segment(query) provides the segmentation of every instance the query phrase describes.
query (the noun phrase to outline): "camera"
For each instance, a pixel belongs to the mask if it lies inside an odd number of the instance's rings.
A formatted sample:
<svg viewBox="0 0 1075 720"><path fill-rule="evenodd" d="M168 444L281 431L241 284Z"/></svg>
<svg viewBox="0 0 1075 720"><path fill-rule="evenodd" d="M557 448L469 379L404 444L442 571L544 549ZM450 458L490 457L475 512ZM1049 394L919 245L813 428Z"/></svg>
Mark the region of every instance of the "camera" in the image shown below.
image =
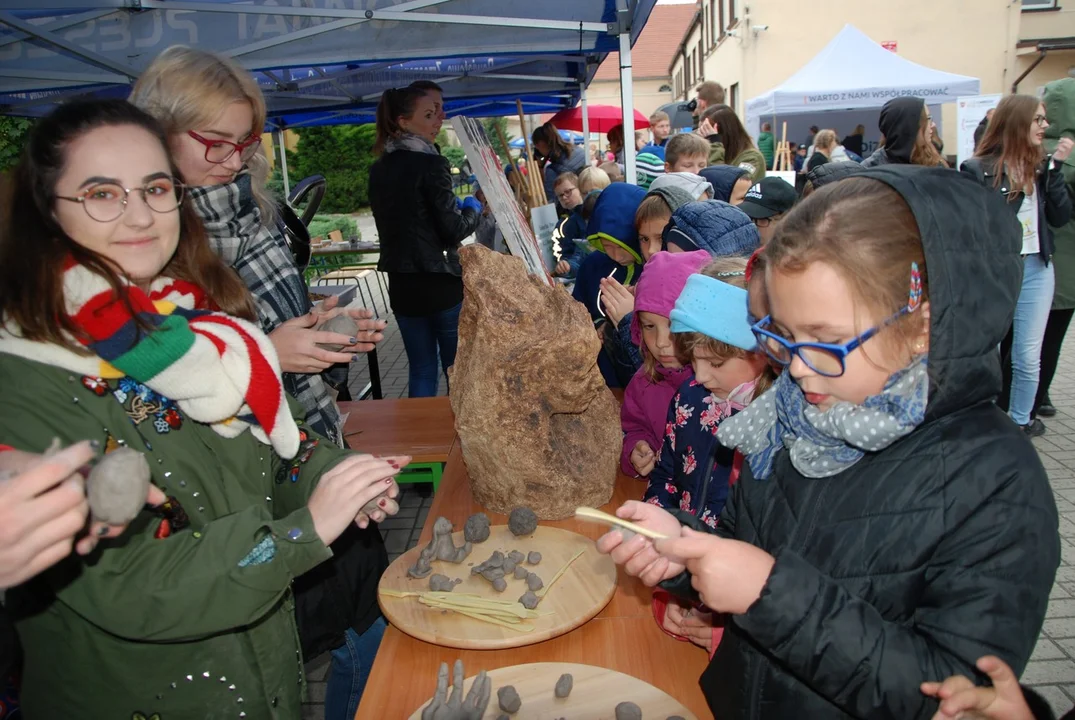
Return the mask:
<svg viewBox="0 0 1075 720"><path fill-rule="evenodd" d="M685 104L685 109L692 113L696 110L697 106L697 99L696 98L689 100L689 102Z"/></svg>

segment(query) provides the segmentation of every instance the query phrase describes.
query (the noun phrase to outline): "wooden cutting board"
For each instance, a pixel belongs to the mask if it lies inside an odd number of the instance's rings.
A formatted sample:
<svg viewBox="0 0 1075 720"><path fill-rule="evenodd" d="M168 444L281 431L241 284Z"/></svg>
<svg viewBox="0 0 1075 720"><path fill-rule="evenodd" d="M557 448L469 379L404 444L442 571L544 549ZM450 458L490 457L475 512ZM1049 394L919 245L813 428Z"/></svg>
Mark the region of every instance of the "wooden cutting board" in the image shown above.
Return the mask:
<svg viewBox="0 0 1075 720"><path fill-rule="evenodd" d="M453 591L502 600L516 600L527 590L526 581L507 576L507 590L498 594L483 577L471 574L471 568L485 561L496 549L506 554L512 550L541 552L542 560L538 566L523 565L529 570L537 573L546 584L581 550L585 551L559 579L537 607L537 612L548 613L533 621L535 629L525 633L424 606L415 597L397 598L385 596L380 590L411 591L428 591L429 578L413 579L406 572L414 565L423 546L414 547L390 565L379 582L379 602L385 617L400 630L420 640L438 645L467 649L499 649L530 645L564 634L584 624L600 612L614 595L616 583L616 568L610 557L598 553L592 540L572 532L540 525L532 536L515 538L505 525L492 526L489 539L474 546L471 555L460 564L433 560L433 572L463 580ZM452 535L456 546L463 544L462 531Z"/></svg>
<svg viewBox="0 0 1075 720"><path fill-rule="evenodd" d="M612 670L588 665L565 663L534 663L501 668L487 673L492 681L492 698L482 720L495 720L501 713L497 700L497 689L509 685L514 686L522 701L522 706L512 720L558 720L563 717L572 720L614 720L616 707L620 702L629 701L639 706L645 720L664 720L671 716L679 716L687 720L696 720L696 716L673 698L657 688L641 680ZM554 685L564 672L573 675L573 690L567 698L559 699L554 696ZM430 697L410 716L410 720L421 720L421 710L430 703ZM477 673L465 680L465 690L469 690ZM477 668L466 668L471 672Z"/></svg>

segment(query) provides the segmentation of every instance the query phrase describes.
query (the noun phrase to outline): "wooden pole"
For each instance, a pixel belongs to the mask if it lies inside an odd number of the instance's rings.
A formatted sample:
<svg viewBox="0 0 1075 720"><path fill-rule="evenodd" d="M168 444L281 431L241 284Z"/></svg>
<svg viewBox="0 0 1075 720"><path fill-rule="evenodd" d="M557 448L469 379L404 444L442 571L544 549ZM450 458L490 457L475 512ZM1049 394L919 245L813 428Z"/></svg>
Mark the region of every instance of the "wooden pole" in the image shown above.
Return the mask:
<svg viewBox="0 0 1075 720"><path fill-rule="evenodd" d="M526 131L525 118L521 99L517 99L517 110L529 168L528 175L534 193L533 198L537 206L549 203L544 193L543 178L539 177L540 174L532 152L528 135Z"/></svg>
<svg viewBox="0 0 1075 720"><path fill-rule="evenodd" d="M522 182L523 177L520 171L517 163L511 152L503 130L499 125L494 125L500 141L508 154L509 161L519 181L519 185L515 186L518 188L522 188ZM516 189L517 201L519 198L519 191ZM530 204L528 201L527 205L528 209Z"/></svg>

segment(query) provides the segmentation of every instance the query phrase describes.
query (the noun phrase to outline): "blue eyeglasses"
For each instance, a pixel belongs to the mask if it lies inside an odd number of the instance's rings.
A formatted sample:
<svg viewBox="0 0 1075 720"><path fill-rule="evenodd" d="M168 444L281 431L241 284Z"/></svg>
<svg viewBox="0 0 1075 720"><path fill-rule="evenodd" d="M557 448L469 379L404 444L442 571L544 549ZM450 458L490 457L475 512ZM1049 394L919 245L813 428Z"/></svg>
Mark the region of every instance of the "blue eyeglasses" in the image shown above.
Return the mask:
<svg viewBox="0 0 1075 720"><path fill-rule="evenodd" d="M753 325L751 329L758 341L759 346L776 362L785 367L789 366L796 355L812 370L821 376L830 377L839 377L844 374L846 357L883 329L916 309L907 305L880 324L862 333L845 344L813 343L791 343L786 339L766 329L771 322L771 316L767 316Z"/></svg>

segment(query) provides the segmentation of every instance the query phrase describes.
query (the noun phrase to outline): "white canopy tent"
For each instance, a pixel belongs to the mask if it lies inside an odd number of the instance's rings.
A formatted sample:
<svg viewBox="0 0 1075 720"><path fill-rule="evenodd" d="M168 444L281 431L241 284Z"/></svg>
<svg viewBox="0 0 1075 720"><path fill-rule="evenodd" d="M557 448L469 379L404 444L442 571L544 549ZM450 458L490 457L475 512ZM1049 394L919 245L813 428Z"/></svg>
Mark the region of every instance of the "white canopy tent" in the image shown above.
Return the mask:
<svg viewBox="0 0 1075 720"><path fill-rule="evenodd" d="M885 103L896 97L914 96L922 98L931 106L956 101L959 97L979 95L980 79L933 69L914 63L881 46L849 23L809 62L782 84L746 103L746 128L752 135L757 136L761 120L770 116L789 123L789 140L795 140L801 133L799 125L820 124L817 118L802 117L830 111L859 111L855 117L873 117L874 123L867 123L867 130L876 132L876 114ZM779 129L774 123L774 133L779 137Z"/></svg>

